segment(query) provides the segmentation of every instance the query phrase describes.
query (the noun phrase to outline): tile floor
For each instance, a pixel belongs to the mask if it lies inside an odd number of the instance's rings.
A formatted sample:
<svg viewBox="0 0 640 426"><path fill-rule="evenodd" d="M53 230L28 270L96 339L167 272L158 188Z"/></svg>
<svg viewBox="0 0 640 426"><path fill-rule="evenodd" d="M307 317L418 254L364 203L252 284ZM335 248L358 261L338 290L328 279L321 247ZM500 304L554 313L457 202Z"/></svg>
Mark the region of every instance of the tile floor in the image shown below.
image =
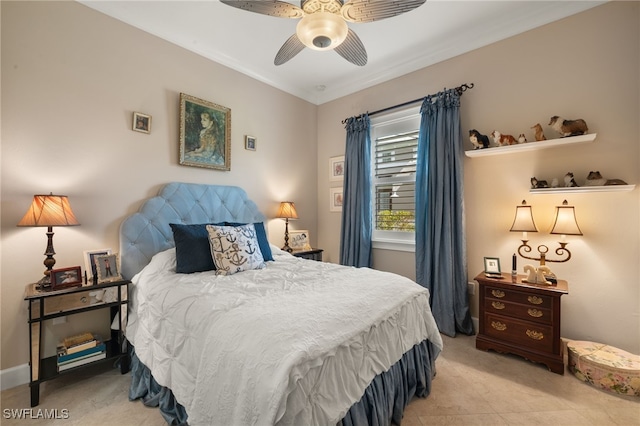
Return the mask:
<svg viewBox="0 0 640 426"><path fill-rule="evenodd" d="M412 400L406 411L402 426L453 425L640 425L640 398L616 396L594 388L576 378L569 371L563 376L551 373L543 366L531 363L519 357L475 350L475 337L461 336L454 338L443 336L445 348L437 361L437 374L429 398ZM55 420L6 418L6 409L18 409L29 408L29 388L27 384L1 392L2 425L26 425L49 424L72 425L136 425L161 426L166 424L157 409L144 407L140 402L129 402L127 396L130 375L120 375L118 371L103 365L72 375L67 375L41 385L41 403L36 409L57 409L62 416L62 409L68 409L68 419Z"/></svg>

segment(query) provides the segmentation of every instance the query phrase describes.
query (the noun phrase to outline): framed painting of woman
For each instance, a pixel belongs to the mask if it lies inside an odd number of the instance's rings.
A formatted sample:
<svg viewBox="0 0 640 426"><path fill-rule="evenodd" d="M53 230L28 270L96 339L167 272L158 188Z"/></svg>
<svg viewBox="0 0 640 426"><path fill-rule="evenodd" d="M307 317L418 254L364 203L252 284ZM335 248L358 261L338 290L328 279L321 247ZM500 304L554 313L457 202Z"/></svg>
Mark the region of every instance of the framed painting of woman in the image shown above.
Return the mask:
<svg viewBox="0 0 640 426"><path fill-rule="evenodd" d="M231 109L182 93L180 93L180 165L202 167L226 171L230 170L231 161L230 157Z"/></svg>

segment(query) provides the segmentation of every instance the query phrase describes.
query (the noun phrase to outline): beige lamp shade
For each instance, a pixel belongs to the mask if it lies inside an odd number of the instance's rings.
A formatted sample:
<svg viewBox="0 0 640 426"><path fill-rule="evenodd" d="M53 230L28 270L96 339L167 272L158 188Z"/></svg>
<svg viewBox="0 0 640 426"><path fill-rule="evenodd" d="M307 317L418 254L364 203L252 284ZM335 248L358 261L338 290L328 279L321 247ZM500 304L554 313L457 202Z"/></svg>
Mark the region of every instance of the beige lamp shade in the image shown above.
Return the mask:
<svg viewBox="0 0 640 426"><path fill-rule="evenodd" d="M298 219L298 215L293 202L287 201L285 202L281 202L276 218L294 219Z"/></svg>
<svg viewBox="0 0 640 426"><path fill-rule="evenodd" d="M523 200L521 205L516 207L516 214L510 231L515 232L538 232L533 218L531 206L527 205L525 200Z"/></svg>
<svg viewBox="0 0 640 426"><path fill-rule="evenodd" d="M45 227L58 226L77 226L79 224L72 210L67 196L63 195L56 195L51 194L47 195L34 195L33 201L25 215L16 226L32 227L47 226Z"/></svg>
<svg viewBox="0 0 640 426"><path fill-rule="evenodd" d="M53 256L56 254L53 245L53 226L77 226L79 224L72 210L67 196L50 194L48 195L34 195L32 202L25 215L16 226L23 227L47 227L47 247L44 254L46 257L44 263L46 269L44 272L44 277L39 281L40 289L49 287L51 282L50 277L50 273L56 262Z"/></svg>
<svg viewBox="0 0 640 426"><path fill-rule="evenodd" d="M583 235L577 223L574 206L568 206L566 199L561 206L556 206L556 215L553 227L550 233L552 234L571 235Z"/></svg>

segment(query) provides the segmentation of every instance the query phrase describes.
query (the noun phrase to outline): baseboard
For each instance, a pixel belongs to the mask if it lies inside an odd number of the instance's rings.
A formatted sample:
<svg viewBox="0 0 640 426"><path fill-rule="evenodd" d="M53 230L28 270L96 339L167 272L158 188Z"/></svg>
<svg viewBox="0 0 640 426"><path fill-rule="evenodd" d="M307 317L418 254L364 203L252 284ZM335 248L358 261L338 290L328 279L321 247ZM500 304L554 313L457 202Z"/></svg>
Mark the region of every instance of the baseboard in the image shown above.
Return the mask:
<svg viewBox="0 0 640 426"><path fill-rule="evenodd" d="M476 317L472 317L471 316L474 327L474 329L477 335L479 328L479 319Z"/></svg>
<svg viewBox="0 0 640 426"><path fill-rule="evenodd" d="M28 363L21 365L3 370L0 370L0 387L2 391L21 385L29 383L30 379L30 372Z"/></svg>

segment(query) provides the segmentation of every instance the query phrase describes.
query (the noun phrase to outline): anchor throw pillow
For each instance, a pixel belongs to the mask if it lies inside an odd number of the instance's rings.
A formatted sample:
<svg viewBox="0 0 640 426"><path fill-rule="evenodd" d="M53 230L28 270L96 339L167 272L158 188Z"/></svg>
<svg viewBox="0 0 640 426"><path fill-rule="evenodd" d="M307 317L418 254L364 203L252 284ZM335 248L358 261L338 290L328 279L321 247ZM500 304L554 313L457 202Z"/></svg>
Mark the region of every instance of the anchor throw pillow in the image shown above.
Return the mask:
<svg viewBox="0 0 640 426"><path fill-rule="evenodd" d="M240 226L229 226L207 225L206 227L209 237L209 242L213 261L216 267L216 274L221 275L229 275L248 270L261 269L266 266L264 260L258 241L254 224L248 224Z"/></svg>

